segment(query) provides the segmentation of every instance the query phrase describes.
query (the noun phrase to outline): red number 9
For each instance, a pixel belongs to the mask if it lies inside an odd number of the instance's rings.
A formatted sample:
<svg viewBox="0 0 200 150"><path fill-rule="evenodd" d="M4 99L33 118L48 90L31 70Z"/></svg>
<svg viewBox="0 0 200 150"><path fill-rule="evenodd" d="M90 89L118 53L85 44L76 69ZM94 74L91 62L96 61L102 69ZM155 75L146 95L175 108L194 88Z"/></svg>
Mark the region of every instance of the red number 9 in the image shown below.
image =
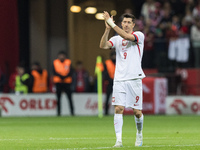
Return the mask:
<svg viewBox="0 0 200 150"><path fill-rule="evenodd" d="M126 59L127 54L128 53L124 52L124 59Z"/></svg>
<svg viewBox="0 0 200 150"><path fill-rule="evenodd" d="M139 96L136 96L136 104L139 100Z"/></svg>

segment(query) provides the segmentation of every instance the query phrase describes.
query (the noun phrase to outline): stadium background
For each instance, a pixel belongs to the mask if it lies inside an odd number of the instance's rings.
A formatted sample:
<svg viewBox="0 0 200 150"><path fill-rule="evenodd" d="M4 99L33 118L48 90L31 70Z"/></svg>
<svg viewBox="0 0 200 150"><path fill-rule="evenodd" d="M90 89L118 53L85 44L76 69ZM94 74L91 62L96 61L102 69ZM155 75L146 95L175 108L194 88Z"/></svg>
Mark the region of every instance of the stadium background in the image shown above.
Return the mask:
<svg viewBox="0 0 200 150"><path fill-rule="evenodd" d="M140 18L142 6L146 0L37 0L0 0L0 68L6 77L6 83L3 91L0 95L1 114L0 121L0 149L9 150L13 149L17 150L28 149L63 149L67 150L108 149L112 149L115 139L113 124L113 115L98 118L97 99L96 90L89 93L74 93L75 113L77 116L73 117L69 117L68 102L63 95L62 113L63 117L56 117L56 102L55 93L18 95L10 93L8 82L10 75L14 72L17 65L21 62L25 64L27 69L30 69L32 62L37 61L41 63L42 67L47 69L49 74L52 75L52 62L56 58L58 51L63 50L67 53L73 64L79 60L83 61L85 67L89 72L91 77L95 78L94 71L96 63L96 56L101 55L104 61L109 58L109 51L99 49L99 41L104 31L104 22L95 18L95 14L86 14L84 9L89 6L93 6L97 8L97 12L116 10L117 14L114 18L118 23L121 14L131 10L136 17ZM200 101L200 71L199 67L195 65L195 56L192 44L189 50L189 60L185 63L179 63L168 60L168 49L160 49L152 61L154 66L144 66L144 70L148 77L144 79L145 105L145 120L143 133L144 135L144 146L139 149L157 149L162 150L170 149L174 150L181 149L189 150L200 149L199 145L200 133L199 127ZM188 6L192 12L197 5L198 0L154 0L163 6L165 2L170 2L171 6L171 11L173 15L178 15L179 19L183 19L185 15L185 11ZM123 138L123 149L134 149L135 134L134 119L132 115L124 115ZM70 9L72 5L78 5L83 9L78 13L72 13ZM131 114L131 110L126 110L126 114ZM189 28L195 23L193 21ZM150 99L150 103L145 102ZM111 35L116 34L112 31ZM113 114L112 108L110 113Z"/></svg>
<svg viewBox="0 0 200 150"><path fill-rule="evenodd" d="M148 42L145 46L143 61L148 63L142 65L147 76L154 77L162 77L167 79L167 95L185 95L196 96L200 94L199 65L194 62L199 56L195 57L194 50L192 44L193 41L190 37L190 31L192 26L195 25L195 19L199 17L199 13L194 15L194 9L199 7L198 0L189 0L167 1L163 0L149 1L142 0L137 2L130 0L72 0L61 0L57 1L53 0L1 0L1 18L2 22L0 26L1 33L0 56L1 71L6 75L6 83L3 92L5 93L9 93L9 89L8 82L10 75L14 72L17 65L22 62L26 65L27 70L30 70L31 64L36 61L40 62L43 68L47 69L50 76L50 81L51 83L52 69L52 62L57 56L58 51L64 50L72 61L73 67L77 61L83 61L85 68L89 71L93 86L95 86L95 77L94 72L96 60L96 56L100 55L103 59L103 61L109 58L109 51L101 50L99 47L99 41L104 30L104 22L95 18L95 14L100 13L104 10L108 10L110 12L113 10L117 11L114 17L116 19L116 23L120 23L120 15L128 11L136 15L136 28L145 32L146 40L149 33L155 34L154 40L149 43L153 43L149 51ZM177 62L168 58L168 47L171 36L166 34L164 38L157 37L156 33L157 29L162 22L162 19L156 22L159 24L157 26L153 25L153 20L147 32L146 27L150 25L148 23L144 18L142 24L141 22L142 6L148 2L152 2L156 9L152 14L157 15L156 12L163 18L164 18L162 11L168 10L169 12L171 21L173 16L177 16L179 20L177 24L170 22L173 24L167 30L174 32L179 32L183 31L190 40L189 57L186 62ZM93 14L87 14L84 9L91 6L97 8L97 12ZM79 13L72 12L71 7L73 5L80 6L81 10ZM185 25L182 21L187 18L187 24ZM114 35L116 33L112 32L110 36ZM179 29L174 31L174 27ZM53 91L52 85L50 91ZM149 54L150 57L145 57ZM146 64L151 64L150 66Z"/></svg>
<svg viewBox="0 0 200 150"><path fill-rule="evenodd" d="M38 61L41 63L42 67L47 69L50 75L52 74L52 62L56 57L58 51L65 50L72 61L73 66L77 60L84 61L84 66L89 72L91 76L94 76L94 72L96 59L96 56L101 55L104 61L109 58L109 51L99 50L99 40L104 30L104 25L103 21L98 20L95 18L95 14L87 14L83 11L86 7L93 6L97 7L97 13L101 12L104 10L117 10L117 15L113 17L118 23L121 14L125 12L127 9L131 9L133 13L138 19L141 15L141 10L144 0L137 1L128 0L124 1L120 0L115 1L113 0L95 0L61 0L57 1L51 0L10 0L6 1L2 0L1 11L2 11L1 16L2 23L0 27L1 33L1 53L0 57L1 68L6 75L8 80L11 73L15 71L15 67L20 62L24 62L29 70L32 62ZM156 69L156 73L165 73L164 76L169 78L169 94L176 94L176 87L180 79L175 73L174 69L176 69L177 64L175 64L168 59L168 48L162 48L159 51L154 49L153 60L149 61L154 63L150 66L144 66L143 69ZM170 2L171 15L177 15L181 21L186 15L186 6L190 5L191 12L197 4L195 0L192 5L186 0L181 0L175 1L171 0ZM195 68L194 60L194 54L191 43L189 54L189 61L178 66L182 68ZM69 8L73 5L78 5L83 9L78 13L72 13ZM154 2L159 2L162 7L164 7L165 0L158 0ZM6 84L4 88L5 93L9 91L9 90ZM199 88L199 81L196 81L195 88ZM111 35L115 34L113 31ZM144 58L143 61L148 59Z"/></svg>

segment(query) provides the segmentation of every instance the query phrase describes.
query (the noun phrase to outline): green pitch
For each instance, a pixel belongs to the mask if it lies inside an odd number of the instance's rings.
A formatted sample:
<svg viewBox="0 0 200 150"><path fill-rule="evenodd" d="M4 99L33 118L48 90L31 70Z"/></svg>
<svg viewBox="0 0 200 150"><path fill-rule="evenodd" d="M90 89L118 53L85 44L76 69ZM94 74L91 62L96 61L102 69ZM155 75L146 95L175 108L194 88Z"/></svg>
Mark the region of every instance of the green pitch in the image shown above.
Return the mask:
<svg viewBox="0 0 200 150"><path fill-rule="evenodd" d="M143 147L134 147L136 130L133 116L124 116L123 137L123 148L111 148L115 143L115 136L113 124L113 116L105 117L101 119L97 117L50 117L16 118L0 118L0 150L88 150L105 149L109 150L118 149L130 150L134 149L145 150L200 150L200 116L150 116L146 115L144 119L143 142Z"/></svg>

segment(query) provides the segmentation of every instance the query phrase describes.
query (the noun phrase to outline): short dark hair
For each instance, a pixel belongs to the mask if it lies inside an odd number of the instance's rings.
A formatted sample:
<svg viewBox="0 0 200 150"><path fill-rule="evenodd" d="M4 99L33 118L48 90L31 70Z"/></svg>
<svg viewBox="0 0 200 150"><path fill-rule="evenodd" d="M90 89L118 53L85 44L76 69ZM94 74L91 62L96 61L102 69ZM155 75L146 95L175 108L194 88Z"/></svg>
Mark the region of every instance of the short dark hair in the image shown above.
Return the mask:
<svg viewBox="0 0 200 150"><path fill-rule="evenodd" d="M59 51L58 55L65 55L66 57L66 52L64 51Z"/></svg>
<svg viewBox="0 0 200 150"><path fill-rule="evenodd" d="M25 63L24 62L20 62L17 66L17 67L22 68L26 69L25 68Z"/></svg>
<svg viewBox="0 0 200 150"><path fill-rule="evenodd" d="M40 63L36 61L35 63L34 61L32 65L40 66Z"/></svg>
<svg viewBox="0 0 200 150"><path fill-rule="evenodd" d="M82 61L78 60L76 63L76 65L82 65L84 63Z"/></svg>
<svg viewBox="0 0 200 150"><path fill-rule="evenodd" d="M122 22L124 18L132 18L132 22L134 23L136 18L135 17L133 14L128 13L124 13L121 18L122 18Z"/></svg>

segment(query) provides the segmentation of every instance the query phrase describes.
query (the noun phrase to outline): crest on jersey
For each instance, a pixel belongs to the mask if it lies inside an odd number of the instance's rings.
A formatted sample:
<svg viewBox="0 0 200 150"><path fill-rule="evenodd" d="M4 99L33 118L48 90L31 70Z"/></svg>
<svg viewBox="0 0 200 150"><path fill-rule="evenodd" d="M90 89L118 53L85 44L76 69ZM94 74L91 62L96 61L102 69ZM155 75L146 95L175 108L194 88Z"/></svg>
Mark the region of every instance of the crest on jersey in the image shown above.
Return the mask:
<svg viewBox="0 0 200 150"><path fill-rule="evenodd" d="M127 46L128 42L127 40L123 39L122 42L122 46Z"/></svg>

